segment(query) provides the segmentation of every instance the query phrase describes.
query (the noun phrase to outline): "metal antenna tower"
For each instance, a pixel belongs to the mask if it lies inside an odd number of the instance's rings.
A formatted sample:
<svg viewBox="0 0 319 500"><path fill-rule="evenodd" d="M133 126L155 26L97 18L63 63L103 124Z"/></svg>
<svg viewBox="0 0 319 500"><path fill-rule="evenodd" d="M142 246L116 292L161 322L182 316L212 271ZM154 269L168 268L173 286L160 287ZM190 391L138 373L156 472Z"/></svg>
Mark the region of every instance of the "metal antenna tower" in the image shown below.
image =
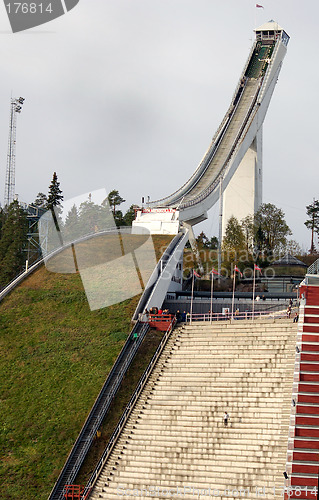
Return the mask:
<svg viewBox="0 0 319 500"><path fill-rule="evenodd" d="M21 97L15 99L11 98L10 118L9 135L8 146L7 161L6 176L5 185L4 206L9 205L14 200L15 192L15 161L16 139L16 125L17 113L21 113L23 103L25 99Z"/></svg>

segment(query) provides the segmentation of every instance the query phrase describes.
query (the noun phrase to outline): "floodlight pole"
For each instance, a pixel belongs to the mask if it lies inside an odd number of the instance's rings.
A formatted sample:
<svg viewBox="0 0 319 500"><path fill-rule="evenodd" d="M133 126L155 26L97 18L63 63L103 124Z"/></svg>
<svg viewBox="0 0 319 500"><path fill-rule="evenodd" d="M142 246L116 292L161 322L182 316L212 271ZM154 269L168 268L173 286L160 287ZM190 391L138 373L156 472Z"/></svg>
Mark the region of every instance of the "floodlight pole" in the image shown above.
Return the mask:
<svg viewBox="0 0 319 500"><path fill-rule="evenodd" d="M5 187L4 202L4 206L9 206L13 202L15 195L15 168L16 146L16 125L17 113L21 113L23 103L25 99L21 97L15 99L11 98L10 114L9 135L8 145L7 162L6 174Z"/></svg>

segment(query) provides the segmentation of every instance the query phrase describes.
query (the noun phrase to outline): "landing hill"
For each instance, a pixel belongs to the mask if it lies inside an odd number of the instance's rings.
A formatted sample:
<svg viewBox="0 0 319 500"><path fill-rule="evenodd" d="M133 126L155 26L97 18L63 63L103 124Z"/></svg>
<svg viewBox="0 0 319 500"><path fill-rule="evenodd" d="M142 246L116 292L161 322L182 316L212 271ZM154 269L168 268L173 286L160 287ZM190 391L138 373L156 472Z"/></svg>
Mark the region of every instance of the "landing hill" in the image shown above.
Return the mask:
<svg viewBox="0 0 319 500"><path fill-rule="evenodd" d="M95 311L90 310L79 273L61 274L48 271L43 265L0 303L0 370L1 384L0 395L1 499L46 500L92 405L126 339L131 327L131 318L138 301L138 296L115 305ZM158 259L172 237L156 236L153 240ZM95 237L97 253L102 241Z"/></svg>

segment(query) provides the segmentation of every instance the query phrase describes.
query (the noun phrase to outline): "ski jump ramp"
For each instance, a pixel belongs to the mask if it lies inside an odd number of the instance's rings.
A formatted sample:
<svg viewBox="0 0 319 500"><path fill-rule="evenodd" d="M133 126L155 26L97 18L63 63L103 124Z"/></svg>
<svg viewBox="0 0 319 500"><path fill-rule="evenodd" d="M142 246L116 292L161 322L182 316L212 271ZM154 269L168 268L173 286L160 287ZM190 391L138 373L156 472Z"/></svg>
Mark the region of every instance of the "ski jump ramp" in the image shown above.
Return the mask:
<svg viewBox="0 0 319 500"><path fill-rule="evenodd" d="M262 126L287 49L290 36L274 21L269 21L255 30L256 38L241 75L228 110L197 169L188 181L174 193L162 199L150 202L144 207L137 210L136 219L133 223L133 227L146 227L153 234L177 234L183 221L192 226L206 219L208 211L218 200L222 199L223 225L224 229L230 216L235 215L239 220L254 213L262 202Z"/></svg>

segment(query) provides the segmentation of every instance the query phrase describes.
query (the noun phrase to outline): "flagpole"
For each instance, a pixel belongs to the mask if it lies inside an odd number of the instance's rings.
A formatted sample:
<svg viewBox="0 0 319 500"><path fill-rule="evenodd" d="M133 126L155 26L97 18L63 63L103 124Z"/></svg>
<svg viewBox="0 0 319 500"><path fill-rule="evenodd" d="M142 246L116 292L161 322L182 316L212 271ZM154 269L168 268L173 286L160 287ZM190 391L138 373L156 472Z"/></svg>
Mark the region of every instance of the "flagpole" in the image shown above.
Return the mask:
<svg viewBox="0 0 319 500"><path fill-rule="evenodd" d="M232 303L232 308L231 319L233 320L234 305L234 301L235 285L235 268L233 271L233 286Z"/></svg>
<svg viewBox="0 0 319 500"><path fill-rule="evenodd" d="M191 305L190 320L190 324L192 323L192 319L193 305L193 300L194 284L194 270L192 270L193 275L192 278L192 284L191 301Z"/></svg>
<svg viewBox="0 0 319 500"><path fill-rule="evenodd" d="M255 299L255 276L256 270L255 265L254 263L254 267L253 282L253 296L252 313L252 320L254 320L254 315Z"/></svg>
<svg viewBox="0 0 319 500"><path fill-rule="evenodd" d="M210 323L212 323L212 318L213 310L212 312L213 296L213 286L214 274L212 270L211 275L211 303L210 312L211 310L210 315Z"/></svg>

